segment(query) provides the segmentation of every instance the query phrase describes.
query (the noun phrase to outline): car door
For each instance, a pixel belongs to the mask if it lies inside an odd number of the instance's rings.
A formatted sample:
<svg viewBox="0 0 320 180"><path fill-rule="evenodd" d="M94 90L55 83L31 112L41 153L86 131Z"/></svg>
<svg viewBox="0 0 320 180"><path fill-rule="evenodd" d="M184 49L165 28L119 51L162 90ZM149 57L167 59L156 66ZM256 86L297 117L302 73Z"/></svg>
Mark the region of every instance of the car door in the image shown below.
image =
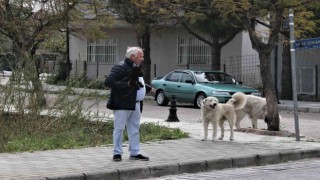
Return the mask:
<svg viewBox="0 0 320 180"><path fill-rule="evenodd" d="M179 83L178 82L177 86L179 93L176 95L179 100L180 98L180 101L189 102L193 102L196 92L195 88L194 87L194 82L195 82L194 78L192 74L187 72L183 72L181 75L181 77Z"/></svg>
<svg viewBox="0 0 320 180"><path fill-rule="evenodd" d="M172 95L175 95L177 97L178 94L180 93L181 89L179 85L179 81L182 74L183 73L179 71L175 71L170 74L170 75L165 78L164 90L167 97L167 98L171 99Z"/></svg>

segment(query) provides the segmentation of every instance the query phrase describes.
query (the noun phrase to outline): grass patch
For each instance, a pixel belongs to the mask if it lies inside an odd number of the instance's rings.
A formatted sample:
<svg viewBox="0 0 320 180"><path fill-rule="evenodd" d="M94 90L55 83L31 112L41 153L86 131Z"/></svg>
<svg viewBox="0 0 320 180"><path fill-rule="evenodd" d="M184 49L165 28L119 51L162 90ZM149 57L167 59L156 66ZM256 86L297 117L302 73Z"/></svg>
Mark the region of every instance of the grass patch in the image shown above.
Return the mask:
<svg viewBox="0 0 320 180"><path fill-rule="evenodd" d="M11 152L17 152L41 150L64 149L87 147L92 147L112 144L113 122L112 120L104 122L98 121L89 121L84 118L63 117L59 118L44 116L38 117L36 118L31 115L14 115L2 114L0 120L0 153ZM189 137L187 133L183 132L179 129L174 129L153 123L145 123L141 125L140 132L140 138L142 143L145 142L183 138ZM126 131L125 130L124 139L126 142L128 138Z"/></svg>

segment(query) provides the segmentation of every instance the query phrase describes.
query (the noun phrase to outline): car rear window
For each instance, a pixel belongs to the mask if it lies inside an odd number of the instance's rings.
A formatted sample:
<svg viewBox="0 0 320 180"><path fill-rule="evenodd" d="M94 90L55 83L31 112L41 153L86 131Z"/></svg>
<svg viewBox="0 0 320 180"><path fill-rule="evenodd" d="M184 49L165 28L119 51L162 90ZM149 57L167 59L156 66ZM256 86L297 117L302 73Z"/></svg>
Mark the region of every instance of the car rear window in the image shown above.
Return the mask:
<svg viewBox="0 0 320 180"><path fill-rule="evenodd" d="M198 71L194 73L197 81L199 83L213 83L230 84L236 84L236 81L230 75L220 72L208 72Z"/></svg>

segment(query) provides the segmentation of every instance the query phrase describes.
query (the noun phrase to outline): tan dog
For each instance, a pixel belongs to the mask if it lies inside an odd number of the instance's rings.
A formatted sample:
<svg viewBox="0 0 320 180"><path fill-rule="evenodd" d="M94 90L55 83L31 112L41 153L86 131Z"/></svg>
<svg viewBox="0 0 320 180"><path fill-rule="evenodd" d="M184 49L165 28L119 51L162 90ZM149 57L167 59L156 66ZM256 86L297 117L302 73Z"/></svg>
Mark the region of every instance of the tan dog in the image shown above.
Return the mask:
<svg viewBox="0 0 320 180"><path fill-rule="evenodd" d="M236 114L236 121L235 125L237 129L240 129L241 128L240 123L243 118L247 115L248 115L252 123L252 127L255 129L257 129L257 120L260 119L265 119L265 118L267 114L267 107L266 100L265 98L252 95L245 95L247 100L245 105L243 108L235 110ZM231 99L226 103L229 104L233 104L233 99ZM233 97L235 95L234 93Z"/></svg>
<svg viewBox="0 0 320 180"><path fill-rule="evenodd" d="M204 130L204 136L203 141L207 140L208 130L209 123L211 123L213 127L212 141L215 141L217 136L217 126L219 122L219 125L221 130L221 134L218 140L222 140L224 137L224 121L228 121L230 128L230 141L234 141L234 135L233 128L236 118L235 110L243 108L246 103L246 99L244 94L242 93L237 93L231 97L233 98L233 104L220 104L217 98L215 97L209 97L205 98L202 102L201 111L201 116L203 124Z"/></svg>

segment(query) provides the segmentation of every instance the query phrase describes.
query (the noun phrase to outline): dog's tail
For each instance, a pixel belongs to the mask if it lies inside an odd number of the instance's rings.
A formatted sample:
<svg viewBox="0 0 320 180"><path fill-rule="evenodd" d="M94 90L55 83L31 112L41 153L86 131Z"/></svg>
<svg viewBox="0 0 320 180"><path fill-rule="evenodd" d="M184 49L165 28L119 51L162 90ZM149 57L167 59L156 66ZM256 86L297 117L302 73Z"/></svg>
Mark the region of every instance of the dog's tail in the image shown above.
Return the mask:
<svg viewBox="0 0 320 180"><path fill-rule="evenodd" d="M231 99L226 103L229 104L233 105L235 110L240 109L242 109L245 105L247 101L247 99L244 93L240 92L236 92L236 93L232 95Z"/></svg>

